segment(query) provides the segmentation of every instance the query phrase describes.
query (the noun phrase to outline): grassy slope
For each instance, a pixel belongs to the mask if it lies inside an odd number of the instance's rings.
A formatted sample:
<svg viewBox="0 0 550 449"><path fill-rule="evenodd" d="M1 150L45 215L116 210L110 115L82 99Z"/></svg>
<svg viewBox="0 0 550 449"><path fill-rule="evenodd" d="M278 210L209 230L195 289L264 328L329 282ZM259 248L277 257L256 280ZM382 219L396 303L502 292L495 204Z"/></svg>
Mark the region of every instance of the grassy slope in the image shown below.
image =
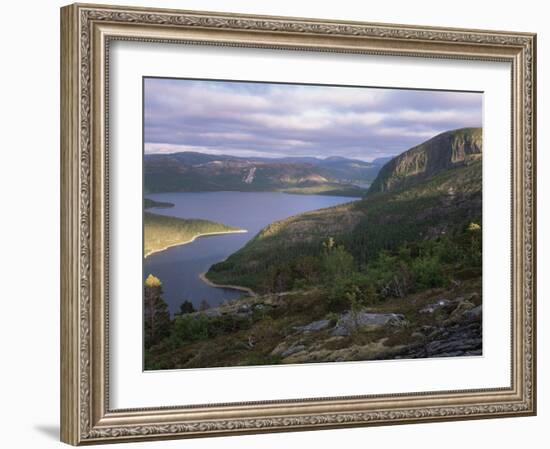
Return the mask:
<svg viewBox="0 0 550 449"><path fill-rule="evenodd" d="M434 237L471 221L481 222L481 159L463 166L448 170L405 190L372 195L358 202L306 213L273 223L266 227L242 249L231 256L225 261L213 266L208 273L208 278L216 282L247 286L261 291L261 285L270 267L290 261L299 255L318 254L323 241L332 236L352 253L359 264L365 264L382 249L392 249L407 241L421 240Z"/></svg>
<svg viewBox="0 0 550 449"><path fill-rule="evenodd" d="M146 212L144 215L144 254L145 256L168 247L188 242L202 234L213 233L236 232L240 230L237 228L206 220L194 219L182 219L174 217L163 216Z"/></svg>
<svg viewBox="0 0 550 449"><path fill-rule="evenodd" d="M356 197L362 197L366 195L367 190L356 186L332 183L328 183L324 184L319 184L314 186L300 187L293 187L281 189L282 192L294 194L317 195L345 196Z"/></svg>

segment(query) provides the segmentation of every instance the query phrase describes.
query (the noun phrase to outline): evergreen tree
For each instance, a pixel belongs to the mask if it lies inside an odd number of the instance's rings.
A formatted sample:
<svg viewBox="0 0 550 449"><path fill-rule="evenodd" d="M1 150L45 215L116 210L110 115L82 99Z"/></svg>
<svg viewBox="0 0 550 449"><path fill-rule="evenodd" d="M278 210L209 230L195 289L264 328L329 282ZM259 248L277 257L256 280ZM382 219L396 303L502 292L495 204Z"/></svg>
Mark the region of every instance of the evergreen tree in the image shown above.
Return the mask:
<svg viewBox="0 0 550 449"><path fill-rule="evenodd" d="M192 313L196 311L193 304L188 300L184 300L181 304L179 314L183 315L184 314Z"/></svg>
<svg viewBox="0 0 550 449"><path fill-rule="evenodd" d="M345 278L355 271L355 262L353 257L343 246L335 244L335 239L331 237L323 243L322 263L324 268L326 279L329 283L337 280Z"/></svg>
<svg viewBox="0 0 550 449"><path fill-rule="evenodd" d="M169 335L171 322L168 307L166 303L162 298L162 283L158 278L150 273L145 282L144 291L144 338L145 348L149 348L156 344Z"/></svg>

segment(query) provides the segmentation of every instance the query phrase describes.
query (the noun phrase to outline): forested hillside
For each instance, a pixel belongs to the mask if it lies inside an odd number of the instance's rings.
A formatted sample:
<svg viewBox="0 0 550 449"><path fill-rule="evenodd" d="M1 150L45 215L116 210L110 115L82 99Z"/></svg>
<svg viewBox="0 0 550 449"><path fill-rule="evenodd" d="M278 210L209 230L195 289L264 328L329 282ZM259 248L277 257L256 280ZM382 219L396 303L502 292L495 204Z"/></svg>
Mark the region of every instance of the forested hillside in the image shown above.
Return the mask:
<svg viewBox="0 0 550 449"><path fill-rule="evenodd" d="M395 185L388 191L380 192L373 190L366 198L350 204L311 212L273 223L265 228L243 248L225 261L212 267L207 276L217 282L249 286L264 291L286 289L301 276L299 269L292 271L293 266L319 267L318 261L323 242L331 237L353 255L356 266L361 267L375 259L381 250L394 250L406 242L418 242L446 237L463 228L471 222L481 223L482 171L480 152L476 158L466 158L460 163L451 164L450 168L435 170L436 175L419 177L417 171L411 171L408 176L414 180L405 180L400 188ZM418 148L424 148L426 155L422 159L430 161L433 144L416 147L415 152L420 159ZM394 159L383 168L373 186L382 183L379 178L387 179L388 165L394 165ZM453 141L446 132L445 141L451 142L448 151L453 152ZM465 131L460 129L457 134L463 136ZM426 166L433 167L433 163L427 161ZM472 135L477 134L477 130L473 130Z"/></svg>

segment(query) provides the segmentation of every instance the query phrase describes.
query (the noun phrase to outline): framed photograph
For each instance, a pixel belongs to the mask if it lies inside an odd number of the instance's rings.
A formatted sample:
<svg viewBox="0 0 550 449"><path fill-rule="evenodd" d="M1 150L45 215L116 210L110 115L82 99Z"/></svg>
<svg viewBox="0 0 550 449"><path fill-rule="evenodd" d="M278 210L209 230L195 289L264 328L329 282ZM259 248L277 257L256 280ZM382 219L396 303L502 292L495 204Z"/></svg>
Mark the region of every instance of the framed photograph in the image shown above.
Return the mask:
<svg viewBox="0 0 550 449"><path fill-rule="evenodd" d="M70 445L530 415L536 414L535 269L535 145L536 35L525 33L380 24L77 4L61 8L61 170L62 182L61 313L61 439Z"/></svg>

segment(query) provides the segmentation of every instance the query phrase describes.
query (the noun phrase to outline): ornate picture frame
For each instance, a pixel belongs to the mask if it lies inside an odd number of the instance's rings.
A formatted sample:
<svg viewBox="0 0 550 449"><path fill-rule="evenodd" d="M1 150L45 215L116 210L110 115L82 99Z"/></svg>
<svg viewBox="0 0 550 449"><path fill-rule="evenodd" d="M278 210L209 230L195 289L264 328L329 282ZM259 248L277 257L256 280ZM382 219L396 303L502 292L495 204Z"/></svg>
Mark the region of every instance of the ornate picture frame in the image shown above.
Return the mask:
<svg viewBox="0 0 550 449"><path fill-rule="evenodd" d="M426 27L233 14L75 4L61 8L61 390L61 440L72 445L114 442L381 425L532 415L536 414L536 129L536 35L527 33ZM511 386L503 388L300 399L191 406L132 409L112 409L109 404L109 159L108 60L110 45L116 40L167 43L185 43L232 47L292 50L481 61L503 61L511 64L512 219Z"/></svg>

